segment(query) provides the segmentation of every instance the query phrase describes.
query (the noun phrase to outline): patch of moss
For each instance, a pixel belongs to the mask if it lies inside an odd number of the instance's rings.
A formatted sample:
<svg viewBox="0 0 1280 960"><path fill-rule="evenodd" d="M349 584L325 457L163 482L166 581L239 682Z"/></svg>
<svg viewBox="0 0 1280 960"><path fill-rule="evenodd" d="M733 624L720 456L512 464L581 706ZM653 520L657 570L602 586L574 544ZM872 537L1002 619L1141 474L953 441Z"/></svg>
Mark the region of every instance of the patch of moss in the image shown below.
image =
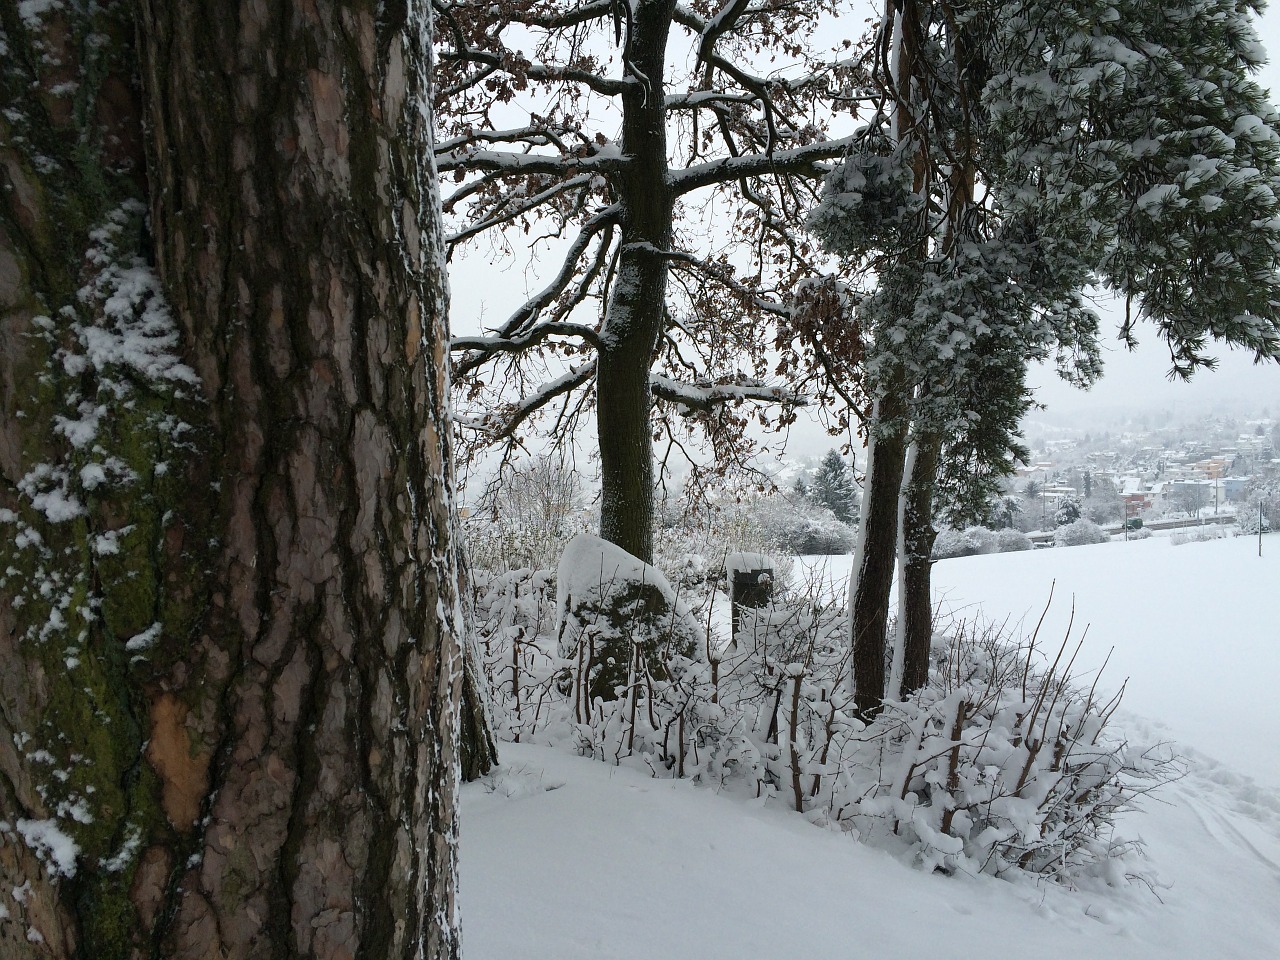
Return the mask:
<svg viewBox="0 0 1280 960"><path fill-rule="evenodd" d="M134 872L133 868L122 873L99 876L81 890L77 900L77 912L80 917L85 942L92 945L92 956L97 960L127 960L134 955L135 940L138 930L137 912L129 898L129 887Z"/></svg>

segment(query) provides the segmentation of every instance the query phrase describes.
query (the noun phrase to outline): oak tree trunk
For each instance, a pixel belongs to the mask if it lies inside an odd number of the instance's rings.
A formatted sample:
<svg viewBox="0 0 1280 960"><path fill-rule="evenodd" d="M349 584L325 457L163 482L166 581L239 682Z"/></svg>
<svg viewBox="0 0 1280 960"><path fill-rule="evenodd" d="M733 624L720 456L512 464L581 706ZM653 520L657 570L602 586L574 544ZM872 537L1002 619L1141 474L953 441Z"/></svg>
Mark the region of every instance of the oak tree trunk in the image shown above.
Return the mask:
<svg viewBox="0 0 1280 960"><path fill-rule="evenodd" d="M598 438L601 460L601 536L649 564L653 561L654 479L650 416L652 407L649 374L655 349L665 323L665 297L675 200L667 180L665 85L664 77L666 44L674 8L674 0L643 0L637 2L627 50L638 80L623 98L622 151L628 164L621 178L622 236L616 276L598 351L596 387Z"/></svg>
<svg viewBox="0 0 1280 960"><path fill-rule="evenodd" d="M406 3L141 0L136 4L0 6L6 110L0 126L0 571L0 637L0 956L11 957L457 957L455 892L457 732L461 679L448 434L445 297L426 92L431 23Z"/></svg>

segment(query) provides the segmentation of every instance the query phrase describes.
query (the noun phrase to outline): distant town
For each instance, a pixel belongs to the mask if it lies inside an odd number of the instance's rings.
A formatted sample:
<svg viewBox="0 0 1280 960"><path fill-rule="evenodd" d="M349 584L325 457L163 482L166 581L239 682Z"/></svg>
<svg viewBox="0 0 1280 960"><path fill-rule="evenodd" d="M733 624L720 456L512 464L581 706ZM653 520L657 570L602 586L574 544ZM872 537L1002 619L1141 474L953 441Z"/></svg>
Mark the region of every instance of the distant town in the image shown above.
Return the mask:
<svg viewBox="0 0 1280 960"><path fill-rule="evenodd" d="M1246 511L1268 513L1280 485L1280 422L1268 415L1251 418L1211 416L1160 427L1144 427L1032 440L1032 461L1020 467L1006 486L1006 493L1022 501L1012 524L1025 531L1052 529L1053 519L1065 505L1080 504L1081 514L1100 524L1136 521L1228 519Z"/></svg>

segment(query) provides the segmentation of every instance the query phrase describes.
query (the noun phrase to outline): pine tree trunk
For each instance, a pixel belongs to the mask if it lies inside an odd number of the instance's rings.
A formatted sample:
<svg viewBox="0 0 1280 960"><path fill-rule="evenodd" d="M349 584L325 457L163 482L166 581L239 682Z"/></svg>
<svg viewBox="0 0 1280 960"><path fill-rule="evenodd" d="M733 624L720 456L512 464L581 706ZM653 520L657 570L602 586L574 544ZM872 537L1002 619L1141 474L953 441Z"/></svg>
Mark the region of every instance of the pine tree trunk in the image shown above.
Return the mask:
<svg viewBox="0 0 1280 960"><path fill-rule="evenodd" d="M850 606L855 706L860 716L868 720L878 712L885 693L885 649L888 615L897 551L898 517L898 498L903 474L907 437L907 399L905 391L893 385L877 400L875 415L869 429L873 438L873 446L869 455L859 532L859 548L851 589Z"/></svg>
<svg viewBox="0 0 1280 960"><path fill-rule="evenodd" d="M204 4L189 0L143 0L139 3L0 13L5 33L4 86L24 115L0 133L0 158L10 190L0 193L0 355L5 379L0 437L0 524L16 528L0 560L25 572L0 584L0 943L6 957L457 957L455 893L457 730L461 680L449 454L442 246L425 114L430 22L403 4ZM144 177L140 103L147 114ZM21 904L8 892L30 882Z"/></svg>
<svg viewBox="0 0 1280 960"><path fill-rule="evenodd" d="M652 407L649 376L653 355L665 323L666 253L670 249L674 202L667 180L665 86L665 47L674 8L673 0L641 0L636 4L628 55L642 78L623 98L622 152L630 161L621 182L622 244L597 361L597 419L602 481L601 536L649 564L653 561L654 479L650 415Z"/></svg>
<svg viewBox="0 0 1280 960"><path fill-rule="evenodd" d="M900 561L903 565L902 590L899 606L902 622L904 654L901 687L892 694L905 697L928 682L929 660L932 642L932 608L931 585L932 550L938 533L932 522L933 503L942 439L937 433L923 433L915 439L916 450L910 473L904 480L903 541L904 550Z"/></svg>

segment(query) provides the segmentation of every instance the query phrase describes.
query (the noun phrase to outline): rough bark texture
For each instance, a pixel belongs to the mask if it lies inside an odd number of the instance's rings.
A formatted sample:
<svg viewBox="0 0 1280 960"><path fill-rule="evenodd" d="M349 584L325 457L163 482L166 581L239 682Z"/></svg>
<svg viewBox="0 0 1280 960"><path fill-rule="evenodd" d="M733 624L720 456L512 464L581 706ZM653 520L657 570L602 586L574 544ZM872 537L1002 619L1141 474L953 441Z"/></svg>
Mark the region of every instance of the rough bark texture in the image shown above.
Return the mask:
<svg viewBox="0 0 1280 960"><path fill-rule="evenodd" d="M907 404L902 389L889 389L879 401L878 415L870 427L875 433L875 445L866 480L862 511L860 538L863 545L850 605L853 649L854 695L857 712L867 720L879 711L885 692L885 649L888 614L897 552L898 497L903 475L907 436Z"/></svg>
<svg viewBox="0 0 1280 960"><path fill-rule="evenodd" d="M653 559L654 478L651 427L650 365L665 321L666 255L671 243L674 197L667 179L665 84L665 51L674 4L671 0L643 0L636 4L631 46L636 71L644 79L625 95L621 145L624 156L631 158L620 185L622 208L622 242L615 283L602 333L597 364L597 418L601 468L601 536L649 564Z"/></svg>
<svg viewBox="0 0 1280 960"><path fill-rule="evenodd" d="M933 612L931 593L932 549L938 533L933 524L933 499L941 448L941 438L938 434L926 433L916 438L917 447L910 474L904 479L903 542L904 546L903 595L900 602L900 614L904 619L903 647L904 651L901 689L890 693L895 696L905 696L924 686L928 682L929 660L932 642Z"/></svg>
<svg viewBox="0 0 1280 960"><path fill-rule="evenodd" d="M459 950L454 889L458 708L461 680L447 421L445 296L425 94L430 24L404 4L145 1L88 10L1 11L6 92L22 91L23 121L0 120L5 192L0 197L0 360L3 365L0 519L17 530L0 559L24 572L0 584L0 956L25 957L455 957ZM94 350L120 321L120 298L153 273L137 255L152 256L177 329L167 344L187 366L165 370ZM49 830L75 841L75 861L60 864ZM97 426L91 443L67 416L67 409ZM133 312L163 312L158 287ZM144 185L140 103L148 116ZM27 597L32 582L49 584L49 597Z"/></svg>

